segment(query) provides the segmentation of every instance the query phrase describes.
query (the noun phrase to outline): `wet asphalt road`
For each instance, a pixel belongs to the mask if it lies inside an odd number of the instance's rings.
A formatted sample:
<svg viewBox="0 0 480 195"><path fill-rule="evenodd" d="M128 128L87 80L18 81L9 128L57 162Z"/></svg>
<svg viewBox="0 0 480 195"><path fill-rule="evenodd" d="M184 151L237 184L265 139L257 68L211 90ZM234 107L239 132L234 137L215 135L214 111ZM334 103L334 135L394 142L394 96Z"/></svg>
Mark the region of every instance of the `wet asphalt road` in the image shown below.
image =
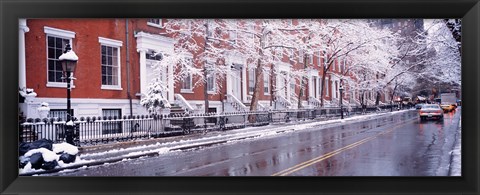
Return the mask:
<svg viewBox="0 0 480 195"><path fill-rule="evenodd" d="M182 151L174 151L154 157L127 160L120 162L71 171L51 174L65 176L439 176L447 176L451 157L450 152L453 146L460 116L460 107L456 112L446 113L443 121L420 121L415 111L403 114L383 117L371 122L358 122L330 128L317 128L286 133L260 138L237 141L219 145Z"/></svg>

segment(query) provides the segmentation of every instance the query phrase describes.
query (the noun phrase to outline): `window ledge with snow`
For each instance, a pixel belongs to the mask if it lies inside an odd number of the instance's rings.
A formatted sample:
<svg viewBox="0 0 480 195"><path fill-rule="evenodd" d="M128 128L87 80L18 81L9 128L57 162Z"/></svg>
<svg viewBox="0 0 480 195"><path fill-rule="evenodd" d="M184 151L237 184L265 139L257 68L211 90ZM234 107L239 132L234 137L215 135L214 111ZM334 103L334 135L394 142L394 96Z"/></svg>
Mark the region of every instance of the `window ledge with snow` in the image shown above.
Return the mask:
<svg viewBox="0 0 480 195"><path fill-rule="evenodd" d="M147 25L150 26L158 28L164 28L159 24L154 23L150 22L147 22Z"/></svg>
<svg viewBox="0 0 480 195"><path fill-rule="evenodd" d="M103 85L102 84L101 89L106 90L122 90L124 89L119 86L115 86Z"/></svg>
<svg viewBox="0 0 480 195"><path fill-rule="evenodd" d="M48 82L46 85L46 87L50 87L63 88L67 88L67 83L53 82ZM75 88L75 86L72 82L70 86L71 88Z"/></svg>
<svg viewBox="0 0 480 195"><path fill-rule="evenodd" d="M191 90L193 89L181 89L180 92L183 93L195 93Z"/></svg>

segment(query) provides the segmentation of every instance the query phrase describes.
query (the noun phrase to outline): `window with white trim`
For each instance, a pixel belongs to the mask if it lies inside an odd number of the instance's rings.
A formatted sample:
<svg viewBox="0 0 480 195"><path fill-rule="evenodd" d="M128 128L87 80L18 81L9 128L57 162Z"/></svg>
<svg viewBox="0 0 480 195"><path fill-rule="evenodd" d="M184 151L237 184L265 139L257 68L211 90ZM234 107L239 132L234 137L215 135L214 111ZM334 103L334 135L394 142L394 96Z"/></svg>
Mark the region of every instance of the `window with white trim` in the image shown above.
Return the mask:
<svg viewBox="0 0 480 195"><path fill-rule="evenodd" d="M192 92L192 75L190 71L186 70L184 70L185 72L185 74L182 81L182 85L181 92ZM187 63L188 64L184 65L184 69L189 68L194 64L192 64L192 58L187 58ZM191 66L190 67L186 67L189 66Z"/></svg>
<svg viewBox="0 0 480 195"><path fill-rule="evenodd" d="M270 70L266 69L268 70L264 70L263 79L264 77L264 95L270 95Z"/></svg>
<svg viewBox="0 0 480 195"><path fill-rule="evenodd" d="M213 67L212 68L208 68L207 71L207 92L214 92L215 90L215 73Z"/></svg>
<svg viewBox="0 0 480 195"><path fill-rule="evenodd" d="M102 109L102 116L106 118L107 120L103 122L102 123L102 134L109 134L122 133L122 123L121 121L117 121L114 119L121 119L121 109Z"/></svg>
<svg viewBox="0 0 480 195"><path fill-rule="evenodd" d="M163 23L162 19L158 18L149 18L147 21L147 25L159 28L163 28Z"/></svg>
<svg viewBox="0 0 480 195"><path fill-rule="evenodd" d="M121 90L121 67L120 48L122 45L121 41L99 37L99 41L101 49L101 73L102 89Z"/></svg>
<svg viewBox="0 0 480 195"><path fill-rule="evenodd" d="M75 32L59 29L48 27L44 27L44 33L46 33L46 37L47 73L47 87L66 87L66 79L62 79L63 75L63 72L60 61L58 59L63 52L65 48L66 44L70 44L73 50L72 38L75 38Z"/></svg>
<svg viewBox="0 0 480 195"><path fill-rule="evenodd" d="M336 71L336 67L338 63L338 57L336 60L334 59L332 70L332 71Z"/></svg>
<svg viewBox="0 0 480 195"><path fill-rule="evenodd" d="M232 21L232 22L234 26L233 28L235 29L231 29L229 32L229 40L231 44L236 44L237 42L238 36L237 32L237 28L238 22L236 20Z"/></svg>
<svg viewBox="0 0 480 195"><path fill-rule="evenodd" d="M326 52L327 51L323 51L324 59L324 67L327 68L328 66L328 56Z"/></svg>
<svg viewBox="0 0 480 195"><path fill-rule="evenodd" d="M252 95L255 90L255 70L256 70L254 67L253 69L249 69L248 72L248 93Z"/></svg>
<svg viewBox="0 0 480 195"><path fill-rule="evenodd" d="M325 96L328 97L329 95L329 90L330 86L329 88L330 84L329 86L330 80L328 76L326 79L326 80L325 84L326 82L324 89L325 87Z"/></svg>

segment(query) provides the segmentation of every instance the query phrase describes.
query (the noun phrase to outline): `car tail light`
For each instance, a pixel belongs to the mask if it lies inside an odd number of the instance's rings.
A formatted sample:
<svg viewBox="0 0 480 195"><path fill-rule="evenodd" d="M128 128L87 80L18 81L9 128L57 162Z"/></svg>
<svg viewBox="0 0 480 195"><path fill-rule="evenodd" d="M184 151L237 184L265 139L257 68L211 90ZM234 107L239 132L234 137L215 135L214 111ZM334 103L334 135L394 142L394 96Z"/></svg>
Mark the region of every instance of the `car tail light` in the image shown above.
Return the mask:
<svg viewBox="0 0 480 195"><path fill-rule="evenodd" d="M436 113L443 113L441 112L443 111L440 110L436 111Z"/></svg>
<svg viewBox="0 0 480 195"><path fill-rule="evenodd" d="M421 111L420 110L419 114L423 114L425 112Z"/></svg>

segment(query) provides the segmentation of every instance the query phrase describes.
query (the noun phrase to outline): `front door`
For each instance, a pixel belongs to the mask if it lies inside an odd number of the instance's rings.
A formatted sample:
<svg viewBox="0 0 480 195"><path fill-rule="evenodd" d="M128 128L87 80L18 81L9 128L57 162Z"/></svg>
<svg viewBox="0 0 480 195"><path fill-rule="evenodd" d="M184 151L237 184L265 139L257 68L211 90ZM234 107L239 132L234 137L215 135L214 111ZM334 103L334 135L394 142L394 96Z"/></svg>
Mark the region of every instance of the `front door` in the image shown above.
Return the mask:
<svg viewBox="0 0 480 195"><path fill-rule="evenodd" d="M232 82L232 94L240 100L242 99L242 89L241 91L242 83L242 74L241 68L235 68L233 69Z"/></svg>

